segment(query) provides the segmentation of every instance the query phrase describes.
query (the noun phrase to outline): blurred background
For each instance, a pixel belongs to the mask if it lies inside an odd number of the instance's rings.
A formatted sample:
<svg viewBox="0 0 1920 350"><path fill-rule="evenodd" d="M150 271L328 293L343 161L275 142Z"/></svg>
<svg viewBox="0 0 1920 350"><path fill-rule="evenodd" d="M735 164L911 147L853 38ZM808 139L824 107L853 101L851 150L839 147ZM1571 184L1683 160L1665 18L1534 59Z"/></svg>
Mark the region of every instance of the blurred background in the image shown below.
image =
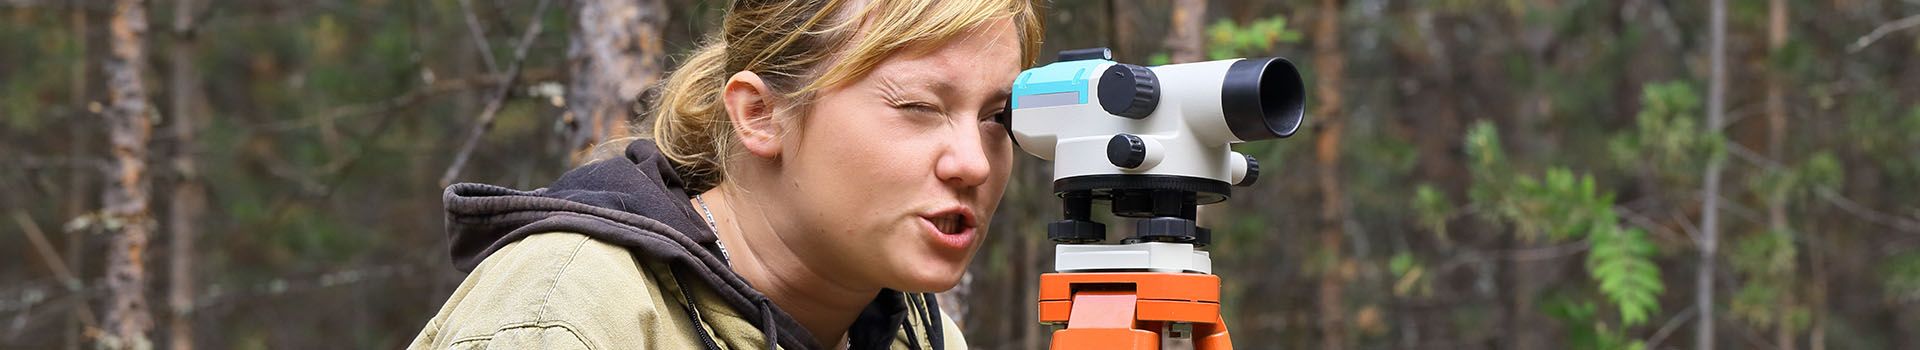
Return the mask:
<svg viewBox="0 0 1920 350"><path fill-rule="evenodd" d="M1266 176L1202 217L1216 231L1215 271L1225 279L1225 315L1241 348L1400 349L1920 349L1920 148L1920 0L1440 0L1061 0L1045 2L1046 50L1110 46L1122 62L1165 63L1253 56L1285 56L1301 66L1311 88L1306 128L1291 138L1238 147L1263 162ZM466 181L539 188L570 167L583 147L625 131L640 94L716 24L724 3L686 0L0 0L0 217L0 349L69 349L149 344L157 348L398 348L411 339L463 278L447 259L440 197L445 183ZM1060 214L1049 188L1049 165L1023 154L985 246L962 284L943 299L978 349L1044 348L1047 332L1033 322L1036 275L1052 266L1043 226Z"/></svg>

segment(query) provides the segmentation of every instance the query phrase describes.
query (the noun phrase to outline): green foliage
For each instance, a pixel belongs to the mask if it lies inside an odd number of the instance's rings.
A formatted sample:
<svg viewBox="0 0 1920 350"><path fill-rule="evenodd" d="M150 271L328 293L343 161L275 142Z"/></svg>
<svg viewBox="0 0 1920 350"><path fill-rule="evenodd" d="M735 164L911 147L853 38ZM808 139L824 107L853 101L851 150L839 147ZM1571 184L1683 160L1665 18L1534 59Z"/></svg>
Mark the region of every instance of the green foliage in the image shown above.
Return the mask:
<svg viewBox="0 0 1920 350"><path fill-rule="evenodd" d="M1211 60L1227 59L1252 55L1261 55L1269 53L1280 43L1296 43L1302 39L1302 33L1287 27L1287 21L1284 16L1276 15L1265 19L1256 20L1242 25L1228 19L1222 19L1215 22L1206 29L1206 42L1207 58ZM1149 65L1161 65L1172 63L1169 54L1162 52L1150 55L1147 61Z"/></svg>
<svg viewBox="0 0 1920 350"><path fill-rule="evenodd" d="M1911 302L1920 301L1920 252L1909 252L1897 256L1882 264L1880 268L1881 275L1885 281L1883 286L1884 292L1889 299L1901 302Z"/></svg>
<svg viewBox="0 0 1920 350"><path fill-rule="evenodd" d="M1474 182L1470 190L1474 206L1488 209L1481 214L1491 220L1512 224L1517 234L1530 239L1546 238L1558 242L1585 240L1591 247L1584 265L1600 294L1616 308L1622 325L1629 326L1644 323L1658 306L1658 295L1664 291L1660 270L1651 259L1657 249L1641 229L1620 227L1611 194L1602 194L1591 176L1576 174L1567 168L1553 167L1537 178L1514 170L1501 147L1497 131L1490 123L1480 122L1470 127L1466 136L1467 150L1474 173Z"/></svg>
<svg viewBox="0 0 1920 350"><path fill-rule="evenodd" d="M1645 344L1628 336L1623 330L1612 327L1602 320L1598 311L1599 307L1591 301L1556 294L1544 300L1541 304L1547 314L1567 325L1567 342L1573 349L1610 350L1622 349L1635 350L1645 349Z"/></svg>
<svg viewBox="0 0 1920 350"><path fill-rule="evenodd" d="M1796 247L1793 243L1791 233L1782 231L1772 231L1759 234L1749 235L1734 242L1727 256L1731 266L1739 270L1770 274L1785 274L1793 270L1798 252Z"/></svg>
<svg viewBox="0 0 1920 350"><path fill-rule="evenodd" d="M1699 94L1687 83L1678 81L1646 85L1642 92L1643 109L1636 115L1634 129L1613 138L1609 143L1609 151L1617 164L1636 165L1651 169L1669 169L1662 173L1680 177L1672 180L1689 179L1695 177L1690 169L1700 169L1708 158L1724 156L1723 136L1700 125L1701 102Z"/></svg>
<svg viewBox="0 0 1920 350"><path fill-rule="evenodd" d="M35 27L60 27L65 23L45 17L12 16L0 22L0 42L0 127L30 133L38 131L75 111L68 107L69 91L73 86L70 73L77 63L85 60L75 55L83 43L70 32L57 30L40 30Z"/></svg>
<svg viewBox="0 0 1920 350"><path fill-rule="evenodd" d="M1217 21L1207 28L1208 40L1208 57L1213 60L1228 59L1246 55L1263 53L1272 50L1278 43L1292 43L1299 42L1303 36L1300 32L1287 28L1287 19L1282 16L1274 16L1266 19L1253 21L1244 25L1239 25L1230 20L1224 19Z"/></svg>
<svg viewBox="0 0 1920 350"><path fill-rule="evenodd" d="M1426 264L1409 252L1400 252L1391 257L1388 262L1388 270L1395 278L1392 289L1394 295L1400 297L1426 297L1432 294L1432 279L1428 277Z"/></svg>
<svg viewBox="0 0 1920 350"><path fill-rule="evenodd" d="M1804 329L1811 320L1811 311L1804 305L1797 302L1793 295L1800 284L1794 274L1798 250L1793 241L1791 231L1768 231L1739 238L1731 244L1727 257L1733 270L1743 276L1744 282L1737 287L1730 299L1729 313L1735 317L1760 327L1784 326L1790 329Z"/></svg>
<svg viewBox="0 0 1920 350"><path fill-rule="evenodd" d="M1601 293L1616 305L1623 325L1630 326L1644 323L1659 306L1658 295L1665 291L1660 271L1650 258L1655 252L1655 247L1645 236L1645 232L1637 228L1624 229L1610 224L1596 227L1588 236L1593 248L1588 254L1586 265L1591 278L1598 283Z"/></svg>
<svg viewBox="0 0 1920 350"><path fill-rule="evenodd" d="M1447 199L1445 194L1435 189L1432 185L1422 184L1415 189L1414 209L1417 217L1422 226L1434 232L1443 240L1447 239L1446 223L1453 214L1455 210L1451 202Z"/></svg>
<svg viewBox="0 0 1920 350"><path fill-rule="evenodd" d="M1819 188L1836 188L1841 184L1843 173L1838 161L1830 152L1816 152L1801 163L1771 170L1752 177L1747 178L1747 188L1764 203L1782 205L1813 196Z"/></svg>
<svg viewBox="0 0 1920 350"><path fill-rule="evenodd" d="M1500 140L1497 130L1489 123L1482 122L1471 125L1464 137L1469 168L1472 169L1472 180L1474 184L1486 183L1491 184L1506 183L1512 172L1504 152L1499 148ZM1469 198L1472 203L1489 203L1499 200L1504 186L1470 186L1469 191Z"/></svg>

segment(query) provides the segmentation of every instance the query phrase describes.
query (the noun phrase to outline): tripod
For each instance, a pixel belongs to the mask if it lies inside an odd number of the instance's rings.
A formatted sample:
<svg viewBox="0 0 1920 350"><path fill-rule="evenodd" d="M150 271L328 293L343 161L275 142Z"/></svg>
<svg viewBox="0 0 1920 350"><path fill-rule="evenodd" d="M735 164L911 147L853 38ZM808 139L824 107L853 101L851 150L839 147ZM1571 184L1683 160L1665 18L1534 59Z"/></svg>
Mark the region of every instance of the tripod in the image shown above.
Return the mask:
<svg viewBox="0 0 1920 350"><path fill-rule="evenodd" d="M1176 190L1111 190L1107 191L1071 191L1062 195L1067 218L1049 225L1049 237L1056 242L1056 272L1041 275L1038 300L1039 322L1065 327L1054 332L1051 347L1055 349L1159 349L1164 338L1192 339L1196 349L1232 349L1227 328L1220 314L1220 278L1211 274L1210 254L1194 247L1207 245L1211 232L1194 224L1196 193ZM1104 225L1091 220L1091 203L1097 199L1113 201L1116 215L1138 217L1135 236L1115 245L1097 243L1105 239Z"/></svg>

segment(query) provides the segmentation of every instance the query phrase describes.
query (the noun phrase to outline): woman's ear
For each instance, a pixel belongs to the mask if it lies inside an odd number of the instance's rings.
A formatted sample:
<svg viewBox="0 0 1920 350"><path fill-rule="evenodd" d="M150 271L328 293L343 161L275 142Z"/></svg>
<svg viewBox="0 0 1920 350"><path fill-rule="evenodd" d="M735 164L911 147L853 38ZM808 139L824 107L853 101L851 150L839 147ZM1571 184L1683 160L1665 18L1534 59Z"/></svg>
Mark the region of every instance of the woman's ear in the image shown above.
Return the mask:
<svg viewBox="0 0 1920 350"><path fill-rule="evenodd" d="M732 75L724 86L723 101L727 116L734 127L734 132L747 151L753 155L765 158L773 158L778 156L781 149L780 138L782 134L781 125L774 115L773 100L774 95L760 76L750 71L741 71Z"/></svg>

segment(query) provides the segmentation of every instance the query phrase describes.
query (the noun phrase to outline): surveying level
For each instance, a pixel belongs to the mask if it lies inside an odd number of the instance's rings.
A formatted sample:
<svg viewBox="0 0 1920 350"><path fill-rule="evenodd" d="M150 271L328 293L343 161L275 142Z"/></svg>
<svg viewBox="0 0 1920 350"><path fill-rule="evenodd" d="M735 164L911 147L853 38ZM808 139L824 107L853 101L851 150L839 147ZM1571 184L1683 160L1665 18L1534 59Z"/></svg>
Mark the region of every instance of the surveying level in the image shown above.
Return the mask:
<svg viewBox="0 0 1920 350"><path fill-rule="evenodd" d="M1231 151L1230 144L1291 136L1300 124L1304 106L1304 85L1292 62L1279 58L1236 59L1147 67L1115 62L1106 48L1062 51L1056 62L1021 72L1013 87L1008 121L1015 143L1027 152L1053 162L1053 189L1063 202L1064 219L1047 225L1049 239L1055 242L1055 272L1041 275L1038 299L1039 322L1055 327L1052 349L1157 349L1166 338L1192 339L1197 349L1230 349L1232 345L1219 307L1220 279L1211 273L1210 253L1200 249L1211 243L1211 231L1195 224L1197 206L1225 201L1232 185L1249 186L1259 177L1259 165L1253 158ZM1110 203L1113 214L1133 222L1134 235L1108 245L1105 225L1091 218L1095 201Z"/></svg>

